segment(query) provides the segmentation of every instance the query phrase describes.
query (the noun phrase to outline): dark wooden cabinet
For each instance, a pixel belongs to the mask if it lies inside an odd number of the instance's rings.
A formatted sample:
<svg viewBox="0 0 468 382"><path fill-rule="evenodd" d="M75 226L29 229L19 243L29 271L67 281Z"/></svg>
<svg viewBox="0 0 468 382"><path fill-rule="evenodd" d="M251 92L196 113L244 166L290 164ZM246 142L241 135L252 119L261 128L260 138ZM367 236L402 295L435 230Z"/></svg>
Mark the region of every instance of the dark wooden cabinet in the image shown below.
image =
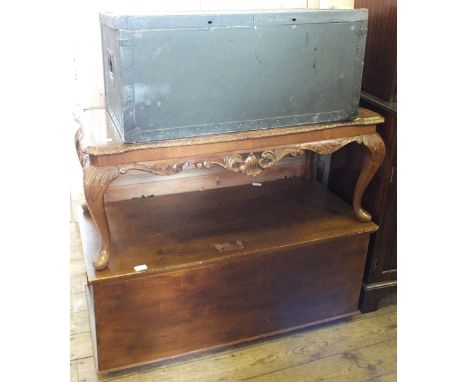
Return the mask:
<svg viewBox="0 0 468 382"><path fill-rule="evenodd" d="M379 102L364 96L361 101L361 105L377 111L385 117L385 123L379 126L378 130L385 142L387 152L383 163L364 195L363 205L372 215L374 220L380 227L379 231L371 236L363 281L360 305L361 311L366 312L377 309L380 299L396 291L397 265L396 247L397 237L397 179L396 154L397 144L396 140L397 114L391 104ZM363 153L359 146L353 143L332 155L328 184L329 188L348 202L352 203L353 190L359 174L363 159Z"/></svg>
<svg viewBox="0 0 468 382"><path fill-rule="evenodd" d="M362 91L372 95L386 102L396 102L397 86L397 0L355 0L355 8L368 8L368 30L365 55L365 60L363 72Z"/></svg>
<svg viewBox="0 0 468 382"><path fill-rule="evenodd" d="M387 152L383 163L364 195L363 206L371 212L373 219L380 227L379 231L371 236L363 281L360 303L360 311L367 312L377 309L379 302L383 297L396 292L397 278L397 126L396 81L396 0L356 0L355 8L369 8L369 26L362 86L361 106L377 112L385 117L385 123L377 128L385 143ZM353 190L362 165L363 153L356 144L351 144L332 155L328 180L328 185L331 190L351 203Z"/></svg>

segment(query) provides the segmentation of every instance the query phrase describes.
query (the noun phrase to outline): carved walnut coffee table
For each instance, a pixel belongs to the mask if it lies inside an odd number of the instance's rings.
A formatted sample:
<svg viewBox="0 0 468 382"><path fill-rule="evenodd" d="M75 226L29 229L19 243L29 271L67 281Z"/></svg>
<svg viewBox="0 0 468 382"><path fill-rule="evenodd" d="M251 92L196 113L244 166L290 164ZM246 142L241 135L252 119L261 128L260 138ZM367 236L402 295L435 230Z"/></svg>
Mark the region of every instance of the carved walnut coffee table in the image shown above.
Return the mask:
<svg viewBox="0 0 468 382"><path fill-rule="evenodd" d="M76 136L76 148L83 171L84 192L88 209L100 235L102 246L92 262L97 271L107 267L111 253L111 235L107 219L104 200L105 191L113 181L130 170L140 170L162 176L169 176L193 167L201 169L213 166L221 166L227 170L253 177L272 167L284 157L302 155L307 151L320 154L329 154L352 142L363 144L366 154L362 169L356 184L353 199L353 207L356 218L360 221L367 222L371 220L371 215L361 207L361 202L364 191L383 160L385 153L385 147L382 139L376 131L376 125L385 121L380 115L367 109L360 108L357 118L352 121L278 128L273 129L223 134L138 144L123 144L103 109L88 111Z"/></svg>

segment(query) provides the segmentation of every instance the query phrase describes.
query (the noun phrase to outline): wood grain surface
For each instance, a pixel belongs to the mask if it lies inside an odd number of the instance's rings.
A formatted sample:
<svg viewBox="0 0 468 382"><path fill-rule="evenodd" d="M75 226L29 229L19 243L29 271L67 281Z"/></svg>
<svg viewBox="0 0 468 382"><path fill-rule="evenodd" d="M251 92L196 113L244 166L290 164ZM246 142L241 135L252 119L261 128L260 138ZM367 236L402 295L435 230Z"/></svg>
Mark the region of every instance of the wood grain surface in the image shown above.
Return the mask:
<svg viewBox="0 0 468 382"><path fill-rule="evenodd" d="M373 232L378 228L373 222L365 223L356 221L352 209L343 201L329 192L320 183L294 178L262 183L261 187L246 185L222 189L115 202L106 205L112 236L113 255L107 269L97 272L93 269L92 258L99 249L99 236L90 216L79 212L80 228L87 237L84 247L89 283L94 283L114 277L135 277L134 265L146 264L149 270L143 273L163 272L229 257L262 252L344 236ZM234 252L218 252L214 245L218 243L234 242L241 239L245 248Z"/></svg>
<svg viewBox="0 0 468 382"><path fill-rule="evenodd" d="M156 366L147 366L104 375L96 375L94 355L88 355L70 360L70 381L93 382L104 381L139 382L157 381L172 382L198 381L203 382L219 381L268 380L268 376L275 374L274 378L290 382L305 381L342 382L396 382L396 305L390 305L375 312L357 316L331 324L324 325L271 339L259 341L248 345L231 347L230 349L164 362ZM77 221L75 217L70 226L70 268L82 270L73 275L83 274L84 260ZM87 336L85 341L75 342L76 346L91 347L91 336ZM83 278L74 278L74 288L79 289L77 283L83 282ZM81 296L75 297L72 292L72 300L79 301ZM298 367L302 369L300 375L294 370ZM71 333L72 343L77 334ZM81 311L87 313L85 303ZM71 315L71 326L75 318ZM76 354L87 354L80 350ZM72 301L71 312L75 308ZM371 351L360 351L367 348Z"/></svg>
<svg viewBox="0 0 468 382"><path fill-rule="evenodd" d="M92 254L98 244L96 228L83 214L80 222L88 268L91 318L96 321L90 325L95 334L99 371L108 371L227 346L347 316L356 313L369 235L378 228L374 223L358 223L353 217L351 208L318 183L301 179L289 179L263 183L262 187L242 186L227 189L140 199L110 203L108 207L109 222L114 232L114 254L107 270L96 273L92 264ZM134 265L145 264L148 270L135 273Z"/></svg>
<svg viewBox="0 0 468 382"><path fill-rule="evenodd" d="M369 233L345 238L341 238L293 249L283 249L260 255L241 256L218 261L193 269L184 269L142 277L113 281L101 282L92 286L96 326L96 339L99 371L108 371L180 356L189 353L209 350L289 331L315 323L328 321L355 313L358 307L360 288Z"/></svg>

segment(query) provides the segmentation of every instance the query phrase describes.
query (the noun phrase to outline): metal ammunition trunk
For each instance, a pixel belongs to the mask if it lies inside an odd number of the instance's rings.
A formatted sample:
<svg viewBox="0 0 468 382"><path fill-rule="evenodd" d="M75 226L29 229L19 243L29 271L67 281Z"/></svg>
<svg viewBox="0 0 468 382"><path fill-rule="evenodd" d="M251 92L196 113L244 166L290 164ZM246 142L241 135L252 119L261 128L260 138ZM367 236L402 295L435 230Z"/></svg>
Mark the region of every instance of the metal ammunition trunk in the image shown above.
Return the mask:
<svg viewBox="0 0 468 382"><path fill-rule="evenodd" d="M367 26L367 10L304 10L281 11L184 13L157 15L126 15L100 14L102 37L106 106L124 142L131 143L251 130L352 119L356 116L359 100Z"/></svg>

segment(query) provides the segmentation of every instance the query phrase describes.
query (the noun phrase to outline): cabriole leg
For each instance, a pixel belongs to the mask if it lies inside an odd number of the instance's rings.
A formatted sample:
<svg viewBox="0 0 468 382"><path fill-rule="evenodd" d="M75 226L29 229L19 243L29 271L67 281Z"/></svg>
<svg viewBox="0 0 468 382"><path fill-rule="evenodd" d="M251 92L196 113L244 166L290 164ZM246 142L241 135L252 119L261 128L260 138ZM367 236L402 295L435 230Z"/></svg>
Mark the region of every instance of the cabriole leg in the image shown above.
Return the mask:
<svg viewBox="0 0 468 382"><path fill-rule="evenodd" d="M83 168L84 186L84 193L88 209L100 235L101 241L101 247L99 252L95 257L93 261L94 269L101 270L106 268L109 261L111 250L110 232L105 209L104 200L104 194L109 184L119 176L119 170L115 167L97 167L89 165Z"/></svg>
<svg viewBox="0 0 468 382"><path fill-rule="evenodd" d="M372 217L370 213L363 209L361 204L363 195L366 188L380 166L385 156L385 146L381 136L377 133L362 136L358 142L364 145L366 149L365 152L365 156L363 166L355 187L353 202L353 207L356 217L359 221L366 222L371 221Z"/></svg>

